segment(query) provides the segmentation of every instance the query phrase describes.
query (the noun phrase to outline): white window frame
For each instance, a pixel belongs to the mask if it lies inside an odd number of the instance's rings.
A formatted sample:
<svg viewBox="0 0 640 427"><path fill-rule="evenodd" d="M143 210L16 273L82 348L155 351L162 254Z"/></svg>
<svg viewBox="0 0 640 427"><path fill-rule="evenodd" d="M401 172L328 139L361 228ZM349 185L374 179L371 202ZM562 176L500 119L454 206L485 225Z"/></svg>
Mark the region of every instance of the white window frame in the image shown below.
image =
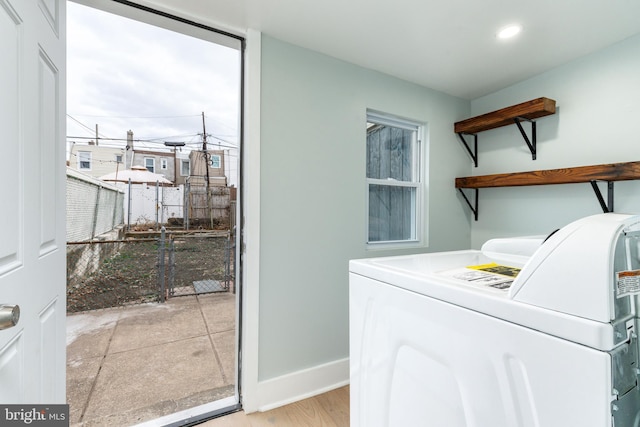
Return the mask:
<svg viewBox="0 0 640 427"><path fill-rule="evenodd" d="M426 209L423 202L425 191L425 182L423 171L424 160L423 155L425 135L425 125L415 121L376 111L367 110L367 123L373 123L416 131L412 149L412 176L411 181L402 181L390 179L377 179L365 177L366 181L366 231L366 250L403 248L424 246L425 238L423 233L424 228ZM402 187L415 188L415 197L412 201L411 208L411 238L404 240L369 241L369 190L371 185L377 185L393 187Z"/></svg>
<svg viewBox="0 0 640 427"><path fill-rule="evenodd" d="M92 152L90 151L78 151L77 158L77 162L78 170L89 171L93 170L92 169ZM84 162L88 163L88 167L83 167L82 164ZM84 155L85 156L87 157L83 159Z"/></svg>
<svg viewBox="0 0 640 427"><path fill-rule="evenodd" d="M155 165L155 158L149 157L145 157L144 160L144 165L147 170L149 170L149 167L147 163L150 160L152 162L152 166L153 170L150 170L150 172L155 173L156 168Z"/></svg>
<svg viewBox="0 0 640 427"><path fill-rule="evenodd" d="M161 170L167 170L168 166L168 160L166 158L162 158L160 159L161 165Z"/></svg>
<svg viewBox="0 0 640 427"><path fill-rule="evenodd" d="M216 169L220 169L222 164L222 162L221 155L213 154L210 156L210 160L209 163L211 168ZM215 163L214 160L214 159L216 159Z"/></svg>
<svg viewBox="0 0 640 427"><path fill-rule="evenodd" d="M180 165L180 175L183 176L189 176L190 174L190 160L186 160L182 159ZM186 168L187 170L185 175L184 171L184 167L185 163L187 166Z"/></svg>

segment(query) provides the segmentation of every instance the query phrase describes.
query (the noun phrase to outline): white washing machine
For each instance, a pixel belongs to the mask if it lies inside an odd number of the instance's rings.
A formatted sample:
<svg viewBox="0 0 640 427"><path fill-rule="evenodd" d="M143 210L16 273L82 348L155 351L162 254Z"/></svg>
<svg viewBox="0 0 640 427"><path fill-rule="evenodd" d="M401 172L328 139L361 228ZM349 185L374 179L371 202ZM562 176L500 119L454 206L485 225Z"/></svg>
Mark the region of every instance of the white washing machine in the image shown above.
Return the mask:
<svg viewBox="0 0 640 427"><path fill-rule="evenodd" d="M557 231L545 241L541 238L489 240L481 249L350 261L350 323L351 427L391 426L396 427L567 427L640 426L640 392L638 384L637 296L640 290L640 216L604 214L583 218Z"/></svg>

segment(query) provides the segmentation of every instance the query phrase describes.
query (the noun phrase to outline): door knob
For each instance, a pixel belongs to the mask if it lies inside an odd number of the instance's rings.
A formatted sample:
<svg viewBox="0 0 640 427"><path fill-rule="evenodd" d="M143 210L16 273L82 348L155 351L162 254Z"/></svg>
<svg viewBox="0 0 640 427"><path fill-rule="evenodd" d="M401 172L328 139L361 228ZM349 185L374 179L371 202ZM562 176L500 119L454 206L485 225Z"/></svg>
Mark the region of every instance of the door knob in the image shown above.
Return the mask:
<svg viewBox="0 0 640 427"><path fill-rule="evenodd" d="M6 329L10 328L14 326L18 323L20 315L20 309L18 305L8 305L0 304L0 330Z"/></svg>

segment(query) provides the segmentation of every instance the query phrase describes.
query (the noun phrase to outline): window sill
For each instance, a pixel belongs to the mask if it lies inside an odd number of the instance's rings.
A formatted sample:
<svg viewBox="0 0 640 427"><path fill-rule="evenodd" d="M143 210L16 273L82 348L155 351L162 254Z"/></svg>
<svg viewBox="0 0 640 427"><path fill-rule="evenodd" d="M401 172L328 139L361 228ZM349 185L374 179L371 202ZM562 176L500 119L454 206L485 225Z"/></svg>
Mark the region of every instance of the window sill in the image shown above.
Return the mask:
<svg viewBox="0 0 640 427"><path fill-rule="evenodd" d="M423 248L426 247L425 243L420 240L412 240L410 241L399 241L377 242L368 242L366 245L366 250L369 251L400 250L405 249Z"/></svg>

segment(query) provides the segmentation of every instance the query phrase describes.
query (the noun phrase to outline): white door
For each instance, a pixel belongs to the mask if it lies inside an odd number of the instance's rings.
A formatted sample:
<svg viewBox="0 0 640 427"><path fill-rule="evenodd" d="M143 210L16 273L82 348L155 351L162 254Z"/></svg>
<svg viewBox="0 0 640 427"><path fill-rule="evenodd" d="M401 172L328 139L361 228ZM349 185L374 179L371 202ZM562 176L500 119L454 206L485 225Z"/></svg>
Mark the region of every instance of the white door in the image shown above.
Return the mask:
<svg viewBox="0 0 640 427"><path fill-rule="evenodd" d="M66 318L65 229L65 72L65 0L0 0L0 127L1 131L0 180L0 305L19 305L20 317L16 326L0 329L0 401L4 404L59 404L65 402L65 322Z"/></svg>

